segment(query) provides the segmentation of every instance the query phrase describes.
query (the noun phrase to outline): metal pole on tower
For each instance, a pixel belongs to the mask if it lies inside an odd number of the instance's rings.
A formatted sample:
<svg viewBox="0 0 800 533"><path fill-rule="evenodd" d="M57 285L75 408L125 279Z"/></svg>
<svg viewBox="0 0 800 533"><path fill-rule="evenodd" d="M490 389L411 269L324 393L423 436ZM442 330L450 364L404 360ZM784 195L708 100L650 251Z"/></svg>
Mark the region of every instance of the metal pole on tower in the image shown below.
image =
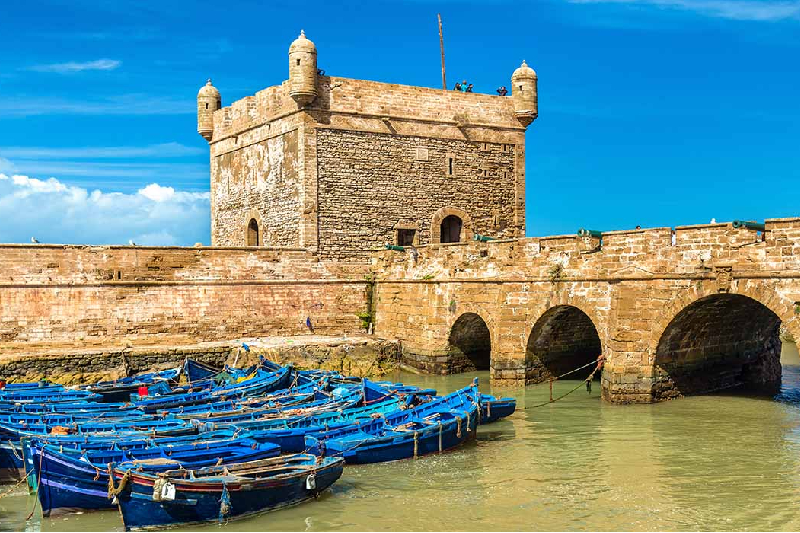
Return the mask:
<svg viewBox="0 0 800 533"><path fill-rule="evenodd" d="M439 32L440 42L441 55L442 71L442 86L443 90L447 90L445 71L445 57L443 39L442 22L441 15L437 13L438 21Z"/></svg>

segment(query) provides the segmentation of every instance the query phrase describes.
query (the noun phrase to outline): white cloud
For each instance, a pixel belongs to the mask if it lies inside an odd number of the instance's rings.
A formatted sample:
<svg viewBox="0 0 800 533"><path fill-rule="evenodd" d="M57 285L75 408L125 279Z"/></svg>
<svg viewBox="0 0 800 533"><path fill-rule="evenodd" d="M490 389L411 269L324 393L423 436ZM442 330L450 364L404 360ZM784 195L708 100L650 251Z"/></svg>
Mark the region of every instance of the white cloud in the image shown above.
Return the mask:
<svg viewBox="0 0 800 533"><path fill-rule="evenodd" d="M120 67L122 63L118 60L106 59L83 62L72 62L34 65L26 69L31 71L64 74L69 74L87 71L105 71L114 70Z"/></svg>
<svg viewBox="0 0 800 533"><path fill-rule="evenodd" d="M139 190L139 194L140 194L156 202L162 202L171 199L175 194L174 188L170 187L163 187L155 183L147 185L145 188Z"/></svg>
<svg viewBox="0 0 800 533"><path fill-rule="evenodd" d="M763 21L800 20L800 0L656 0L567 0L571 3L582 4L621 4L647 6L653 6L665 9L672 9L690 11L706 16L736 20Z"/></svg>
<svg viewBox="0 0 800 533"><path fill-rule="evenodd" d="M202 164L169 162L161 163L115 162L69 161L58 161L14 159L12 172L30 175L53 175L86 178L90 177L135 178L157 181L167 176L179 176L183 179L200 180L208 180L208 167Z"/></svg>
<svg viewBox="0 0 800 533"><path fill-rule="evenodd" d="M0 242L29 242L32 236L45 243L127 244L129 239L141 245L191 245L197 242L209 243L210 230L209 193L179 191L153 183L133 194L92 190L66 184L54 178L43 180L22 175L0 174Z"/></svg>
<svg viewBox="0 0 800 533"><path fill-rule="evenodd" d="M54 98L29 97L24 95L4 95L0 102L0 118L16 118L45 115L169 115L192 114L196 112L194 98L182 98L158 97L137 93L129 93L102 99L89 99L69 100Z"/></svg>
<svg viewBox="0 0 800 533"><path fill-rule="evenodd" d="M155 202L181 202L190 203L199 200L208 200L211 193L206 193L178 191L176 192L174 188L161 186L156 183L152 183L137 192L139 194Z"/></svg>
<svg viewBox="0 0 800 533"><path fill-rule="evenodd" d="M67 148L33 147L0 147L0 154L7 158L64 159L107 158L127 158L150 157L167 158L189 156L207 153L207 149L188 146L175 142L143 146Z"/></svg>

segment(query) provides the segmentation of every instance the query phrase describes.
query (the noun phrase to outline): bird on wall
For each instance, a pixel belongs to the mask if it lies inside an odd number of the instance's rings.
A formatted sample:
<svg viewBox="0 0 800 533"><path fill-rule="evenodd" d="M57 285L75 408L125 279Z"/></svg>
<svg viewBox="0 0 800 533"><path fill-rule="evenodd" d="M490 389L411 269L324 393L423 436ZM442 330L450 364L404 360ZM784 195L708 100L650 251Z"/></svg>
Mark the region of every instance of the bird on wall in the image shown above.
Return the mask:
<svg viewBox="0 0 800 533"><path fill-rule="evenodd" d="M32 243L39 243L39 241L34 237L32 237L31 240Z"/></svg>
<svg viewBox="0 0 800 533"><path fill-rule="evenodd" d="M136 246L136 244L133 240L129 239L128 244L131 246Z"/></svg>

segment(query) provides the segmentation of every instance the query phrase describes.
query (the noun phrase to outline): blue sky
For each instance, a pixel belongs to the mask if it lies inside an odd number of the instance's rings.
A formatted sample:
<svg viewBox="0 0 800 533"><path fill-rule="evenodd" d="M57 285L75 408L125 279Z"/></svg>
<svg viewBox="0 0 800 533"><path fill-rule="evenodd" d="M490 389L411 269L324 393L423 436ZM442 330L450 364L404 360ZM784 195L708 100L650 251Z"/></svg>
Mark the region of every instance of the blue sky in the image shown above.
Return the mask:
<svg viewBox="0 0 800 533"><path fill-rule="evenodd" d="M55 0L32 3L5 3L0 24L0 241L86 242L101 243L136 241L153 244L208 243L208 146L196 132L195 93L210 75L221 92L224 105L287 78L287 48L302 27L318 47L319 65L330 75L438 87L440 72L436 12L443 14L449 84L466 77L479 92L493 92L525 58L539 75L540 117L527 132L527 222L529 235L572 233L580 226L606 230L644 226L670 226L740 218L757 219L800 215L794 200L800 189L800 1L756 0L595 0L351 2L260 2L168 2Z"/></svg>

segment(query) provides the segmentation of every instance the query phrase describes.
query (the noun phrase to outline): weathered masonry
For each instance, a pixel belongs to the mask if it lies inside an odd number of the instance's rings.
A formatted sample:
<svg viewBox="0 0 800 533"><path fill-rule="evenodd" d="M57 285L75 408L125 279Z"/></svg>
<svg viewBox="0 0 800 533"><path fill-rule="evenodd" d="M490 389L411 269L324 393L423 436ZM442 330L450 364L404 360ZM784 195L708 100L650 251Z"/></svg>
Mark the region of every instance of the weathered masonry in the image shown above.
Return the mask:
<svg viewBox="0 0 800 533"><path fill-rule="evenodd" d="M602 352L608 359L602 374L602 397L613 402L647 402L738 386L772 388L780 381L780 329L800 339L800 219L767 219L763 232L725 224L608 232L596 237L563 236L421 246L416 250L379 252L370 263L326 261L304 250L257 248L187 248L2 245L0 253L0 363L18 359L21 353L67 347L144 347L155 344L185 345L198 342L309 333L305 319L310 318L316 333L324 335L364 334L361 316L373 316L375 334L385 339L400 339L405 364L433 372L455 372L489 368L494 381L511 384L538 382L594 360Z"/></svg>
<svg viewBox="0 0 800 533"><path fill-rule="evenodd" d="M323 335L361 332L361 322L356 315L366 311L367 292L372 286L365 279L368 269L365 264L324 262L304 250L257 248L243 248L38 245L0 245L0 354L24 348L70 346L146 345L161 342L176 344L225 340L249 336L308 334L306 319L310 318L314 331Z"/></svg>
<svg viewBox="0 0 800 533"><path fill-rule="evenodd" d="M512 97L476 94L326 76L317 70L315 45L302 34L289 49L289 80L221 108L220 94L210 81L198 94L198 131L209 141L211 161L212 244L218 246L269 246L298 247L317 252L324 258L363 258L386 244L417 245L465 241L477 233L506 238L521 237L525 232L524 130L537 116L536 73L524 64L512 76Z"/></svg>
<svg viewBox="0 0 800 533"><path fill-rule="evenodd" d="M405 363L428 371L445 372L490 368L494 380L518 384L539 382L592 361L602 352L608 359L602 374L602 397L613 402L646 402L740 386L772 389L780 383L780 328L800 339L800 219L766 220L764 231L723 224L608 232L599 237L559 236L424 247L418 253L386 251L376 260L376 334L402 340ZM589 375L591 365L579 375Z"/></svg>

